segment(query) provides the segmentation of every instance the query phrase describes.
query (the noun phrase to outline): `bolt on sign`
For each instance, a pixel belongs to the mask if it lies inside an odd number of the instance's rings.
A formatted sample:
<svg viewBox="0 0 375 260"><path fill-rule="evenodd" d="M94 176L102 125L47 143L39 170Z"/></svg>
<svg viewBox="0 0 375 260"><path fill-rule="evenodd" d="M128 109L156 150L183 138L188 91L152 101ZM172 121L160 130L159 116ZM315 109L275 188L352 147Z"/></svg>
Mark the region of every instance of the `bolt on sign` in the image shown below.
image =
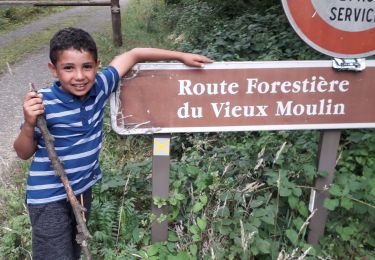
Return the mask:
<svg viewBox="0 0 375 260"><path fill-rule="evenodd" d="M368 60L366 70L359 72L333 70L331 61L233 62L220 62L206 65L203 70L173 63L145 63L136 65L131 76L123 80L120 90L111 97L111 116L113 129L120 134L150 134L157 133L237 131L261 130L329 129L370 128L375 127L375 60Z"/></svg>
<svg viewBox="0 0 375 260"><path fill-rule="evenodd" d="M331 0L327 1L323 0L282 0L283 7L291 25L300 37L309 45L320 52L333 57L342 58L359 58L369 56L375 54L375 1L371 0Z"/></svg>

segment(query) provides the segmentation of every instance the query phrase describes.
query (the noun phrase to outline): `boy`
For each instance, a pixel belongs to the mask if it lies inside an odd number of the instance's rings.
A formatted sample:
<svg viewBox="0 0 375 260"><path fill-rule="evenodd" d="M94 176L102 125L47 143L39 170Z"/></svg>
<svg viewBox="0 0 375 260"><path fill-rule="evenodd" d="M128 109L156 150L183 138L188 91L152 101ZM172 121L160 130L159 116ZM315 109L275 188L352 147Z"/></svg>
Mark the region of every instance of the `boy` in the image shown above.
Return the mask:
<svg viewBox="0 0 375 260"><path fill-rule="evenodd" d="M55 149L64 166L67 176L76 195L81 197L89 214L91 203L91 187L101 179L102 175L98 162L102 139L102 132L105 103L112 92L116 90L122 77L137 63L142 61L173 60L178 60L190 66L202 67L204 63L213 62L205 56L151 48L137 48L124 53L114 58L107 68L98 73L99 62L95 42L87 32L76 28L65 28L54 35L50 42L50 60L48 67L54 77L58 79L51 88L44 88L37 93L31 92L25 96L23 105L24 117L24 123L19 134L14 143L14 147L19 157L26 160L35 154L31 165L27 183L26 197L32 228L33 259L79 259L80 249L75 240L75 220L64 189L59 177L54 174L43 139L39 130L36 126L36 117L44 113L49 130L55 139Z"/></svg>

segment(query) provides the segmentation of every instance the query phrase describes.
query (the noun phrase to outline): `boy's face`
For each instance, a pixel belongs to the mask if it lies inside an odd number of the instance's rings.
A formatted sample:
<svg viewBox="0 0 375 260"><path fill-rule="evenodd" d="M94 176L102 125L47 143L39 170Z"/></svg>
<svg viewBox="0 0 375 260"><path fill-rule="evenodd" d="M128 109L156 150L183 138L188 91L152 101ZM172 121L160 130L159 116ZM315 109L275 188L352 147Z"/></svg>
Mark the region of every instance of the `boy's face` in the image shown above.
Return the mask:
<svg viewBox="0 0 375 260"><path fill-rule="evenodd" d="M99 62L94 59L92 54L88 52L84 51L80 51L73 49L67 49L69 50L64 50L59 53L57 62L55 65L49 62L48 66L50 70L54 77L58 78L61 84L61 88L65 91L82 99L84 98L94 85Z"/></svg>

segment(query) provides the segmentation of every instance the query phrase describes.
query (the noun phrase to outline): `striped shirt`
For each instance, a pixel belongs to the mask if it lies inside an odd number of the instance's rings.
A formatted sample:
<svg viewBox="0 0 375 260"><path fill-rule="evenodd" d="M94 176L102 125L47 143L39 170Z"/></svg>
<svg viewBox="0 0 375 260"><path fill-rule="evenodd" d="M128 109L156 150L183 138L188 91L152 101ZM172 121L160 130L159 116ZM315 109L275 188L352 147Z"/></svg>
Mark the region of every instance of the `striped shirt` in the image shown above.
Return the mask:
<svg viewBox="0 0 375 260"><path fill-rule="evenodd" d="M106 102L112 92L116 90L120 82L119 74L113 67L109 67L96 74L96 80L94 85L84 100L82 100L60 89L60 82L56 81L52 87L44 88L39 92L43 94L43 101L45 109L45 116L48 128L55 140L54 142L57 155L62 163L75 194L78 195L92 186L101 179L102 175L99 165L99 154L102 144L102 133L104 113ZM27 181L27 189L26 194L27 200L27 204L44 204L61 200L65 200L67 197L64 187L59 177L55 174L48 156L44 141L38 128L35 129L35 137L37 141L37 149L31 165Z"/></svg>

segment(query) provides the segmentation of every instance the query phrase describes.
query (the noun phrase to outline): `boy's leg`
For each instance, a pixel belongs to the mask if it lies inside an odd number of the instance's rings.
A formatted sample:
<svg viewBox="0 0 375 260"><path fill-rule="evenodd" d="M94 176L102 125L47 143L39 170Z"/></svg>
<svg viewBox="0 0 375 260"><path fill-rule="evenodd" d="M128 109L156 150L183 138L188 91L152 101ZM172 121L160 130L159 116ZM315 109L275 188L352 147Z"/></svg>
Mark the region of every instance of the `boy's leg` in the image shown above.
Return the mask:
<svg viewBox="0 0 375 260"><path fill-rule="evenodd" d="M41 205L28 205L29 212L32 228L32 251L34 260L73 260L73 250L72 233L73 235L72 221L69 206L69 202L60 202Z"/></svg>
<svg viewBox="0 0 375 260"><path fill-rule="evenodd" d="M33 260L75 260L79 259L80 251L80 246L75 242L76 230L76 225L74 213L69 202L67 200L62 202L53 203L42 205L28 205L29 214L32 227L32 246ZM83 193L84 205L88 211L85 214L88 222L92 199L91 188L89 190Z"/></svg>

